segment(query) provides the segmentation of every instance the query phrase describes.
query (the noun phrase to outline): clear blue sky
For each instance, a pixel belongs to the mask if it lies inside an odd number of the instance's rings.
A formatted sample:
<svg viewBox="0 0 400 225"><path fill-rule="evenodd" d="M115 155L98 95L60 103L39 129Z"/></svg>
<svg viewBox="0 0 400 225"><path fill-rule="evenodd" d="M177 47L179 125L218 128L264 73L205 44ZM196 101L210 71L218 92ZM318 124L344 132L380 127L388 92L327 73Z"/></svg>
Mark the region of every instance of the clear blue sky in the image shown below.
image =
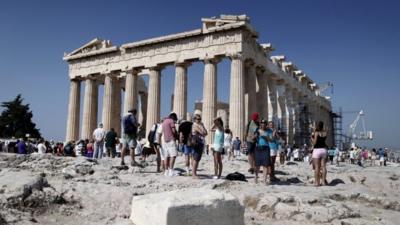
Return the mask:
<svg viewBox="0 0 400 225"><path fill-rule="evenodd" d="M0 102L11 100L20 92L30 105L34 115L34 121L47 139L64 140L69 87L67 64L62 59L63 53L72 51L96 37L110 40L117 45L138 40L200 28L202 17L216 16L220 14L246 14L251 17L251 23L260 34L260 42L271 42L276 48L275 54L284 54L318 83L329 81L334 82L334 92L333 105L335 109L341 106L345 112L364 109L367 129L373 130L376 138L368 145L379 146L400 147L398 140L400 123L398 116L400 109L399 69L400 57L400 3L396 1L307 0L299 1L211 1L150 1L31 1L5 0L0 2ZM202 81L203 65L197 62L189 70L189 97L188 108L192 111L194 100L202 98L202 91L197 84ZM168 114L170 108L170 96L173 91L174 71L171 66L162 72L162 115ZM229 86L229 61L225 60L219 65L218 73L219 100L227 101L229 93L225 87ZM344 127L347 129L349 123L355 118L356 114L345 114Z"/></svg>

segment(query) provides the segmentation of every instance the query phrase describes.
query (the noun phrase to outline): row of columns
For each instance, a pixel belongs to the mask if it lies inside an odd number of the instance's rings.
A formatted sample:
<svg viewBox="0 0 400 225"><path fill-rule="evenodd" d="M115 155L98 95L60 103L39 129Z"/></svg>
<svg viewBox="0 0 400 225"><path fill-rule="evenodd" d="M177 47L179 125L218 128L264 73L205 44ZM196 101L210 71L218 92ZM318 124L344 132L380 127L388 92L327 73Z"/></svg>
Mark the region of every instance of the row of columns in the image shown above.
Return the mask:
<svg viewBox="0 0 400 225"><path fill-rule="evenodd" d="M229 56L231 60L230 93L229 102L229 127L234 135L244 139L247 123L251 118L252 113L258 111L263 118L274 122L287 134L286 139L287 143L292 144L296 142L295 135L301 129L297 121L301 118L298 104L301 100L300 95L282 81L276 80L269 74L249 60L245 60L241 54L234 54ZM107 131L112 127L118 131L121 130L120 116L121 112L121 85L117 74L106 74L104 81L104 89L102 118L104 127ZM209 131L217 114L217 65L220 60L219 58L205 58L204 64L203 99L202 118L206 129ZM142 120L146 122L146 135L153 125L160 121L161 72L164 67L156 66L149 68L148 97L141 99ZM94 78L88 77L85 82L85 89L82 128L82 139L91 138L93 131L96 127L98 102L98 84ZM173 105L173 110L179 118L185 118L187 114L187 72L189 63L175 63L175 83ZM66 140L78 140L79 136L80 88L80 81L71 79ZM137 97L138 93L138 71L134 70L120 72L119 77L125 77L124 113L130 109L138 107ZM327 117L317 117L323 115L313 108L312 104L307 103L314 119L322 119L328 123ZM209 134L206 140L209 144L213 142L213 135Z"/></svg>

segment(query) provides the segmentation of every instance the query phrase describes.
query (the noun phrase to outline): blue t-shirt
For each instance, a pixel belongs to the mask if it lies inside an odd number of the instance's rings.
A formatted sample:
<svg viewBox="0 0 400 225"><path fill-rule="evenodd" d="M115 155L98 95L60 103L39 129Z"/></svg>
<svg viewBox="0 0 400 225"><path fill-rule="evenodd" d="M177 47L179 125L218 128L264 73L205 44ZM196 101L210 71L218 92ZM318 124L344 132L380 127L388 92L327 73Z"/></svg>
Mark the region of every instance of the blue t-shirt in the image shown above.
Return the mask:
<svg viewBox="0 0 400 225"><path fill-rule="evenodd" d="M240 140L235 139L233 142L233 146L234 150L240 150L241 142Z"/></svg>
<svg viewBox="0 0 400 225"><path fill-rule="evenodd" d="M279 149L278 148L278 141L277 139L273 137L273 130L268 128L266 132L267 132L268 136L270 139L270 141L268 142L270 149L275 150Z"/></svg>
<svg viewBox="0 0 400 225"><path fill-rule="evenodd" d="M21 141L20 141L17 146L18 148L18 153L21 154L27 154L27 151L25 142Z"/></svg>
<svg viewBox="0 0 400 225"><path fill-rule="evenodd" d="M268 135L267 133L268 132L260 129L257 129L256 133L257 131L259 135L257 139L257 145L260 146L267 146L269 145L267 139L266 139Z"/></svg>

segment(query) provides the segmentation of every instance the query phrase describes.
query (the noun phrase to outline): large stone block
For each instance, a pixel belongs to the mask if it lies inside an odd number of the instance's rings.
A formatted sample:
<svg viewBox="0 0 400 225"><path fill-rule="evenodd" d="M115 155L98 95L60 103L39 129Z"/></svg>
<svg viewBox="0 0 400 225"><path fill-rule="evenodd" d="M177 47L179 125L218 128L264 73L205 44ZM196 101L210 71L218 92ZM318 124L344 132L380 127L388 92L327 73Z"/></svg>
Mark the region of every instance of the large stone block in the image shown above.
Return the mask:
<svg viewBox="0 0 400 225"><path fill-rule="evenodd" d="M190 224L203 225L244 225L244 208L233 195L203 188L198 189L190 189L159 193L133 197L131 219L135 225L186 225Z"/></svg>

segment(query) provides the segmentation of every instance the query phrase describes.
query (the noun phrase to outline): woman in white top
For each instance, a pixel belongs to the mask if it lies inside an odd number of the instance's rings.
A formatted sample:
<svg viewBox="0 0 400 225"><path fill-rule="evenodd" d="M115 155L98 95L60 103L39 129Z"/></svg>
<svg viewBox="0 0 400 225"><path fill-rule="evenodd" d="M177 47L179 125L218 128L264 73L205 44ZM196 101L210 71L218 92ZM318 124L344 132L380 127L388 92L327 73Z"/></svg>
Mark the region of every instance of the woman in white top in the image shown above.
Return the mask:
<svg viewBox="0 0 400 225"><path fill-rule="evenodd" d="M37 145L38 150L38 154L45 154L46 152L46 147L43 140L40 140L38 146Z"/></svg>
<svg viewBox="0 0 400 225"><path fill-rule="evenodd" d="M228 160L232 160L233 156L232 138L232 133L229 128L225 129L224 136L224 148L228 154Z"/></svg>

